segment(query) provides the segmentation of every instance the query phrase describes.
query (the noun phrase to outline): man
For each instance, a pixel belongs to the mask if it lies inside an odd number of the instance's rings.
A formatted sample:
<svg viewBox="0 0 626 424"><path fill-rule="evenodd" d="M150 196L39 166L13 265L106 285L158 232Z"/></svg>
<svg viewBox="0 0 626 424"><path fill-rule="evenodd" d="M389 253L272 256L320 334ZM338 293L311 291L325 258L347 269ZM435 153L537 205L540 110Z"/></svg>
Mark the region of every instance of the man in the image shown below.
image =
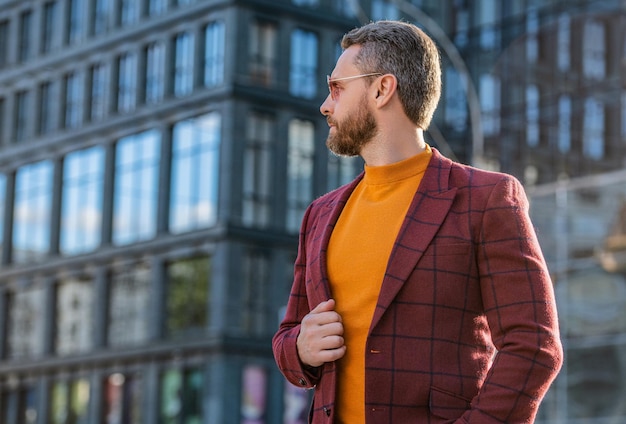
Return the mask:
<svg viewBox="0 0 626 424"><path fill-rule="evenodd" d="M293 285L285 316L273 340L274 355L281 371L291 383L315 390L310 420L314 423L533 423L539 404L561 366L562 355L553 290L549 274L528 215L528 203L521 184L511 176L484 171L450 161L425 143L423 133L429 124L440 95L441 75L438 52L433 42L413 24L380 20L349 32L342 40L343 51L329 80L330 94L320 108L331 126L326 146L337 155L360 155L365 160L365 171L351 183L313 201L303 217Z"/></svg>

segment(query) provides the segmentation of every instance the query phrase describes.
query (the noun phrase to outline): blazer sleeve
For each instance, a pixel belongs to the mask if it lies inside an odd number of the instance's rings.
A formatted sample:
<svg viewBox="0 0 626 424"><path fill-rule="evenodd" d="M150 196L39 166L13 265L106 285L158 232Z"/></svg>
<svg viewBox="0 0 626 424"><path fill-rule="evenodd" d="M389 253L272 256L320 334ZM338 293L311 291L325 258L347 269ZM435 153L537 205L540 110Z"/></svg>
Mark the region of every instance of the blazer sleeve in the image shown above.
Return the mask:
<svg viewBox="0 0 626 424"><path fill-rule="evenodd" d="M481 389L471 403L471 407L458 422L463 423L533 423L540 402L560 369L563 359L553 287L546 264L528 214L529 204L521 184L514 178L506 175L495 185L487 200L480 229L477 257L484 308L491 332L491 336L497 352Z"/></svg>
<svg viewBox="0 0 626 424"><path fill-rule="evenodd" d="M309 206L304 215L300 232L298 252L294 267L294 278L285 314L277 332L274 336L272 342L274 357L278 367L287 380L294 385L306 388L313 388L319 380L319 369L307 367L300 361L296 345L296 341L299 334L302 318L310 311L306 287L306 242L307 224L313 207Z"/></svg>

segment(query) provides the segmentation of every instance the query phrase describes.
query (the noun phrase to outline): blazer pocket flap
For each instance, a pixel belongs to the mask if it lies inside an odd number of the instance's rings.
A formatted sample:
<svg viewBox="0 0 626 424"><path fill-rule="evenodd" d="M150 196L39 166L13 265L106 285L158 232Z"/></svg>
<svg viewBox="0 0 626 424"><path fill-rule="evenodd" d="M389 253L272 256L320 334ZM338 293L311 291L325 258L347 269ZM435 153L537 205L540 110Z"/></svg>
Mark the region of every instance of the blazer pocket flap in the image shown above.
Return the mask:
<svg viewBox="0 0 626 424"><path fill-rule="evenodd" d="M433 387L431 387L429 405L431 413L439 417L446 419L455 419L460 417L464 412L470 408L470 401L460 396L450 392Z"/></svg>

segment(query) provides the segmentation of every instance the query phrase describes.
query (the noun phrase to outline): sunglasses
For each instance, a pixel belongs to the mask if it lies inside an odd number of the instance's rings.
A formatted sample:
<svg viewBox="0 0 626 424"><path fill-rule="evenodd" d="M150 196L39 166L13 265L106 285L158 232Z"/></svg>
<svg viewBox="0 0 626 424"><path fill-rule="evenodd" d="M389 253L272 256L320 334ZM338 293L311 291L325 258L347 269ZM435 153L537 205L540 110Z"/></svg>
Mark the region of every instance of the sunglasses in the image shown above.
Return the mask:
<svg viewBox="0 0 626 424"><path fill-rule="evenodd" d="M333 78L331 79L330 75L327 75L327 82L329 90L330 95L332 100L335 101L339 98L339 87L336 83L339 81L347 81L370 76L380 76L384 74L376 72L375 73L369 73L352 76L339 78Z"/></svg>

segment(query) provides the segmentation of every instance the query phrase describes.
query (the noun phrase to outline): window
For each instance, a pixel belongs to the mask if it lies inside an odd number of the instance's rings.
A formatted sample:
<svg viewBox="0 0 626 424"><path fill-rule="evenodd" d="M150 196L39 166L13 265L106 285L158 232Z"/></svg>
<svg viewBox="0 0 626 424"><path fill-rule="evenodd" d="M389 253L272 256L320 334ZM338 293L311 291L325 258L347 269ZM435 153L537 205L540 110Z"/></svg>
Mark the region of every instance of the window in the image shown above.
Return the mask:
<svg viewBox="0 0 626 424"><path fill-rule="evenodd" d="M110 283L108 343L111 347L138 345L148 340L148 316L151 285L150 269L142 264L132 264L116 270L112 273Z"/></svg>
<svg viewBox="0 0 626 424"><path fill-rule="evenodd" d="M162 14L167 10L167 4L168 0L148 0L148 12L149 16L154 16Z"/></svg>
<svg viewBox="0 0 626 424"><path fill-rule="evenodd" d="M253 83L268 86L274 82L277 63L277 32L276 25L266 22L255 22L251 29L249 43L249 52L250 56L249 60L250 72L250 76Z"/></svg>
<svg viewBox="0 0 626 424"><path fill-rule="evenodd" d="M267 369L258 365L248 364L244 366L242 374L242 391L240 412L241 414L240 423L264 423L266 414L268 395L268 373ZM288 418L283 422L288 423L298 423L297 416ZM293 409L289 412L294 413Z"/></svg>
<svg viewBox="0 0 626 424"><path fill-rule="evenodd" d="M558 148L560 152L565 153L570 152L571 142L571 116L572 112L571 99L568 95L563 95L559 97L558 110Z"/></svg>
<svg viewBox="0 0 626 424"><path fill-rule="evenodd" d="M17 170L15 186L14 222L13 237L13 248L12 255L14 263L27 263L42 259L47 253L49 249L50 236L52 184L52 163L48 161L44 161L23 166Z"/></svg>
<svg viewBox="0 0 626 424"><path fill-rule="evenodd" d="M70 129L73 128L77 128L82 124L83 106L83 88L81 75L75 73L71 73L66 75L64 83L65 87L65 94L64 99L65 103L64 116L64 128Z"/></svg>
<svg viewBox="0 0 626 424"><path fill-rule="evenodd" d="M208 416L203 410L203 388L205 384L201 367L196 368L190 368L182 370L178 369L170 369L163 372L160 377L160 422L166 424L203 422L205 415Z"/></svg>
<svg viewBox="0 0 626 424"><path fill-rule="evenodd" d="M271 197L273 186L272 149L275 138L274 127L274 119L271 115L256 113L249 114L246 130L247 141L244 153L242 223L247 226L267 227L270 223L271 217Z"/></svg>
<svg viewBox="0 0 626 424"><path fill-rule="evenodd" d="M319 0L292 0L292 3L299 6L315 6L319 5Z"/></svg>
<svg viewBox="0 0 626 424"><path fill-rule="evenodd" d="M467 129L468 117L468 113L465 92L463 87L463 83L457 70L452 67L445 68L445 83L444 87L445 103L445 123L455 131L462 132Z"/></svg>
<svg viewBox="0 0 626 424"><path fill-rule="evenodd" d="M604 128L604 108L601 102L593 98L589 98L585 100L584 108L585 112L583 124L583 153L588 157L598 160L602 159L605 153L604 136L605 129Z"/></svg>
<svg viewBox="0 0 626 424"><path fill-rule="evenodd" d="M485 136L492 136L498 134L500 129L500 82L498 78L489 74L485 74L480 77L479 93L482 116L483 131Z"/></svg>
<svg viewBox="0 0 626 424"><path fill-rule="evenodd" d="M56 114L58 110L58 84L51 82L45 82L40 85L40 100L38 106L40 108L39 113L39 126L38 130L39 134L46 134L52 131L56 128Z"/></svg>
<svg viewBox="0 0 626 424"><path fill-rule="evenodd" d="M0 174L0 259L2 256L2 251L3 253L5 243L4 242L4 222L6 203L6 177L4 174Z"/></svg>
<svg viewBox="0 0 626 424"><path fill-rule="evenodd" d="M538 33L539 31L539 18L537 9L533 7L528 12L526 18L526 58L529 63L536 63L538 59L539 55Z"/></svg>
<svg viewBox="0 0 626 424"><path fill-rule="evenodd" d="M314 127L313 122L296 119L294 119L289 123L288 138L287 201L287 220L286 225L288 230L296 232L299 230L302 217L306 208L312 199L313 195L313 181Z"/></svg>
<svg viewBox="0 0 626 424"><path fill-rule="evenodd" d="M174 95L178 97L184 96L189 94L193 91L194 59L194 38L192 34L188 32L177 34L175 41L175 57L174 80Z"/></svg>
<svg viewBox="0 0 626 424"><path fill-rule="evenodd" d="M121 138L116 145L113 232L113 243L122 245L149 239L156 234L156 212L159 184L160 137L156 129Z"/></svg>
<svg viewBox="0 0 626 424"><path fill-rule="evenodd" d="M240 291L241 295L241 329L247 334L253 336L261 336L266 334L269 311L268 299L269 287L269 259L266 253L254 250L248 250L244 255L242 259L242 264L243 279Z"/></svg>
<svg viewBox="0 0 626 424"><path fill-rule="evenodd" d="M63 168L63 188L61 211L60 250L63 254L70 255L82 253L94 250L100 243L102 221L102 195L104 184L104 151L102 147L98 146L70 153L65 157Z"/></svg>
<svg viewBox="0 0 626 424"><path fill-rule="evenodd" d="M92 347L93 321L92 316L94 299L92 282L90 280L73 278L64 280L56 286L56 307L55 350L58 355L64 355L88 351Z"/></svg>
<svg viewBox="0 0 626 424"><path fill-rule="evenodd" d="M535 85L529 85L526 89L526 141L529 146L533 147L538 145L540 136L539 117L539 88Z"/></svg>
<svg viewBox="0 0 626 424"><path fill-rule="evenodd" d="M606 71L606 52L605 29L602 23L594 20L590 20L584 23L583 34L583 73L585 77L596 79L601 79L605 77Z"/></svg>
<svg viewBox="0 0 626 424"><path fill-rule="evenodd" d="M566 71L570 68L570 17L566 14L561 14L558 19L557 42L557 65L559 70Z"/></svg>
<svg viewBox="0 0 626 424"><path fill-rule="evenodd" d="M0 409L0 420L4 419L3 424L12 424L16 422L19 424L34 424L39 414L40 403L38 386L34 384L31 383L27 384L22 384L10 393L3 393L4 405L15 405L15 415L11 415L11 407Z"/></svg>
<svg viewBox="0 0 626 424"><path fill-rule="evenodd" d="M205 27L204 64L204 85L210 87L218 85L223 82L224 74L225 36L225 27L223 22L212 22Z"/></svg>
<svg viewBox="0 0 626 424"><path fill-rule="evenodd" d="M158 103L163 100L165 87L165 45L159 41L151 44L147 47L145 52L146 56L145 101L148 104L153 104Z"/></svg>
<svg viewBox="0 0 626 424"><path fill-rule="evenodd" d="M217 219L218 186L219 180L219 150L221 139L221 115L215 112L177 123L173 128L170 217L169 228L171 232L178 233L213 225Z"/></svg>
<svg viewBox="0 0 626 424"><path fill-rule="evenodd" d="M208 323L211 263L209 257L198 257L196 258L188 258L172 262L167 265L166 330L168 336L177 336L206 330Z"/></svg>
<svg viewBox="0 0 626 424"><path fill-rule="evenodd" d="M113 25L113 7L112 0L95 0L94 12L93 19L93 31L94 35L98 35L106 33Z"/></svg>
<svg viewBox="0 0 626 424"><path fill-rule="evenodd" d="M121 424L138 423L143 422L142 417L142 404L143 400L142 393L142 376L138 373L123 373L118 372L108 375L104 382L103 397L103 414L106 423L117 423Z"/></svg>
<svg viewBox="0 0 626 424"><path fill-rule="evenodd" d="M361 163L357 157L340 157L330 152L328 154L328 163L327 191L330 191L340 186L348 183L352 181L362 169L356 167Z"/></svg>
<svg viewBox="0 0 626 424"><path fill-rule="evenodd" d="M58 47L58 41L60 41L57 37L58 28L57 27L59 19L58 17L59 9L57 1L50 1L44 4L43 13L43 25L41 37L41 52L46 53L50 52Z"/></svg>
<svg viewBox="0 0 626 424"><path fill-rule="evenodd" d="M85 5L85 0L69 0L68 9L68 21L69 21L67 37L67 44L74 44L80 42L82 39L84 30L83 23L83 9Z"/></svg>
<svg viewBox="0 0 626 424"><path fill-rule="evenodd" d="M139 10L140 2L136 0L121 0L120 25L125 26L135 23L139 20Z"/></svg>
<svg viewBox="0 0 626 424"><path fill-rule="evenodd" d="M32 53L31 50L31 41L30 36L32 28L32 12L29 10L21 13L19 21L20 24L19 29L18 56L18 60L21 62L27 61L30 57Z"/></svg>
<svg viewBox="0 0 626 424"><path fill-rule="evenodd" d="M372 20L393 19L399 18L399 12L392 0L372 0Z"/></svg>
<svg viewBox="0 0 626 424"><path fill-rule="evenodd" d="M47 422L51 424L63 424L70 423L83 424L88 422L88 412L90 393L90 384L88 378L76 378L68 380L60 380L53 383L50 390L50 403L49 416Z"/></svg>
<svg viewBox="0 0 626 424"><path fill-rule="evenodd" d="M9 38L9 20L2 20L0 23L0 68L4 67L8 64Z"/></svg>
<svg viewBox="0 0 626 424"><path fill-rule="evenodd" d="M621 136L623 141L626 140L626 90L624 90L621 94ZM0 117L1 119L1 115L0 113Z"/></svg>
<svg viewBox="0 0 626 424"><path fill-rule="evenodd" d="M137 58L135 54L131 53L126 53L119 57L118 62L118 80L117 103L117 112L129 112L135 109L136 105L137 79Z"/></svg>
<svg viewBox="0 0 626 424"><path fill-rule="evenodd" d="M89 114L89 119L93 122L102 120L106 116L107 108L107 97L109 81L108 69L106 65L102 64L94 64L90 69L90 91Z"/></svg>
<svg viewBox="0 0 626 424"><path fill-rule="evenodd" d="M44 353L44 330L45 290L43 287L33 286L11 294L8 296L7 303L8 317L7 338L7 357L21 359L39 357Z"/></svg>
<svg viewBox="0 0 626 424"><path fill-rule="evenodd" d="M29 119L32 115L31 110L31 94L27 91L20 91L16 94L15 103L15 125L14 140L18 142L26 140L29 136Z"/></svg>
<svg viewBox="0 0 626 424"><path fill-rule="evenodd" d="M290 85L290 92L292 95L311 99L316 95L317 87L318 73L317 65L318 61L318 40L317 35L311 32L297 29L292 32L291 41L291 48Z"/></svg>

